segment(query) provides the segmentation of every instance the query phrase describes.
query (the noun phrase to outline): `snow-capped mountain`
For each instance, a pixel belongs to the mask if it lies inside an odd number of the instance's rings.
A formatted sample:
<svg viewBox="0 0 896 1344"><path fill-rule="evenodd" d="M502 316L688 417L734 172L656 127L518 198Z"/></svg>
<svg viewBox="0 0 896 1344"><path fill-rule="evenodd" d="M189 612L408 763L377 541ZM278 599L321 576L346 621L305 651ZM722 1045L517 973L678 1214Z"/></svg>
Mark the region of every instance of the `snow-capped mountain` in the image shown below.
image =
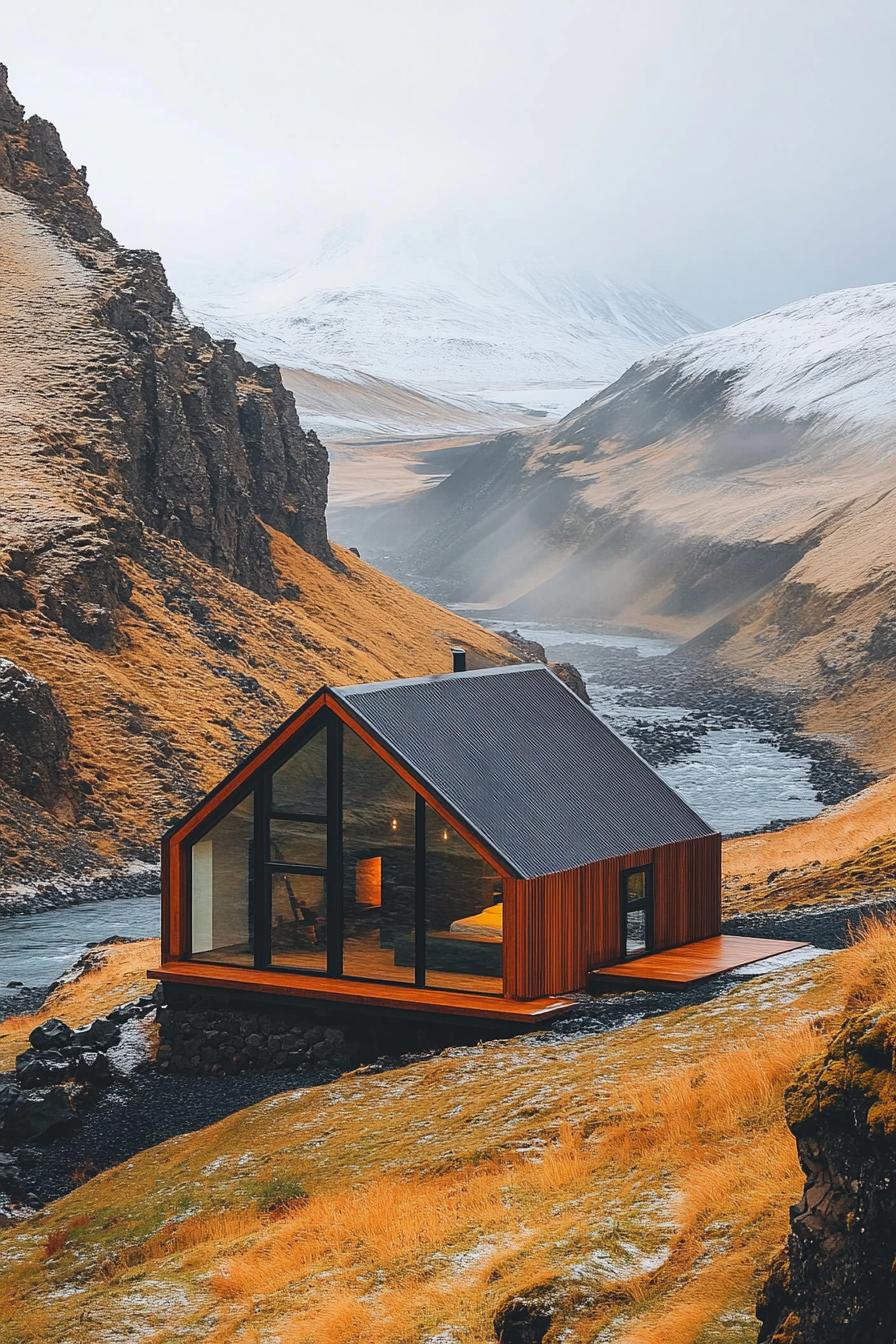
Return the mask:
<svg viewBox="0 0 896 1344"><path fill-rule="evenodd" d="M886 283L823 294L791 304L734 325L675 342L647 364L646 374L675 368L690 381L714 374L731 375L732 383L727 399L729 409L740 417L769 412L789 420L819 415L828 421L870 425L896 421L896 284Z"/></svg>
<svg viewBox="0 0 896 1344"><path fill-rule="evenodd" d="M613 380L635 360L684 335L701 330L703 324L657 292L642 286L618 284L529 251L515 257L494 241L476 236L470 229L408 227L385 237L355 222L329 234L310 261L233 288L216 279L178 275L187 312L220 336L231 336L248 357L338 378L361 374L449 399L473 397L477 403L499 408L505 424L523 423L527 410L555 419Z"/></svg>
<svg viewBox="0 0 896 1344"><path fill-rule="evenodd" d="M461 601L556 619L581 616L693 636L741 666L832 698L839 716L851 687L862 714L862 687L885 685L891 701L896 643L896 553L893 542L896 454L896 284L887 283L816 296L724 329L682 340L632 365L617 381L560 421L536 433L507 433L469 453L447 480L378 511L343 522L367 549L387 554L394 569L422 577Z"/></svg>

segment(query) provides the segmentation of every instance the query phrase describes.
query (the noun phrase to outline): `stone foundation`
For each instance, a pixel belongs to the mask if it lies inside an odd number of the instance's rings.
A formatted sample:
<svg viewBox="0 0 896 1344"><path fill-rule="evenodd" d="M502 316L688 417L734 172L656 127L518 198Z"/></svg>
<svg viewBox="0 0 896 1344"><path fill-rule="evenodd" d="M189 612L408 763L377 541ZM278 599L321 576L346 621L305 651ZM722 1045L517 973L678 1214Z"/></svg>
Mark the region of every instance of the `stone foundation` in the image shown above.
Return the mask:
<svg viewBox="0 0 896 1344"><path fill-rule="evenodd" d="M309 1067L341 1071L378 1058L439 1049L514 1034L510 1027L462 1019L427 1020L400 1013L369 1013L364 1010L303 1000L286 1001L262 994L229 994L223 991L187 989L169 984L157 1013L160 1032L156 1066L169 1072L211 1074L303 1069Z"/></svg>

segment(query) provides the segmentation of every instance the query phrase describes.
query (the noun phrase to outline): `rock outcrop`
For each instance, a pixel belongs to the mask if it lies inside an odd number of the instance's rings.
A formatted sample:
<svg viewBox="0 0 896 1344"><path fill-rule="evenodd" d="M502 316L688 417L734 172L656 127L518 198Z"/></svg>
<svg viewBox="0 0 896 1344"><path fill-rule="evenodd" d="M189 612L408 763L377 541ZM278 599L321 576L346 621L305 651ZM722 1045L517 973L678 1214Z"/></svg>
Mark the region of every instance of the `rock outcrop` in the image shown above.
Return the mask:
<svg viewBox="0 0 896 1344"><path fill-rule="evenodd" d="M0 69L0 650L11 665L0 677L0 902L18 909L78 899L92 877L155 858L162 831L326 679L342 683L448 670L451 643L461 642L499 662L508 652L496 638L420 599L349 554L332 552L326 535L327 455L315 436L304 431L277 368L259 368L185 320L155 253L119 248L90 199L85 172L69 163L54 127L22 111Z"/></svg>
<svg viewBox="0 0 896 1344"><path fill-rule="evenodd" d="M91 513L102 498L106 506L99 516L70 519L70 527L42 528L26 516L18 539L16 572L0 573L0 603L18 609L34 597L21 575L35 572L47 614L76 636L103 648L115 643L115 608L130 595L116 558L139 548L141 524L147 524L265 597L276 598L278 589L265 524L277 528L327 564L335 563L326 535L327 454L315 435L301 430L293 398L274 367L259 369L242 358L231 341L216 342L183 319L157 254L119 248L90 199L85 171L70 164L55 128L38 117L28 117L9 91L6 69L0 65L0 188L27 202L45 227L66 247L90 293L91 316L97 325L85 412L86 432L78 433L67 424L42 427L40 453L68 460L99 478L90 492Z"/></svg>
<svg viewBox="0 0 896 1344"><path fill-rule="evenodd" d="M57 704L47 683L18 667L8 659L0 658L0 776L10 788L48 807L54 807L69 791L69 754L71 743L71 727L67 717Z"/></svg>
<svg viewBox="0 0 896 1344"><path fill-rule="evenodd" d="M759 1344L892 1344L896 1320L896 1071L894 1067L896 1012L868 1012L849 1022L836 1037L822 1060L809 1065L786 1094L787 1118L795 1137L806 1180L802 1201L791 1210L791 1230L785 1251L778 1257L766 1282L757 1311L761 1324Z"/></svg>

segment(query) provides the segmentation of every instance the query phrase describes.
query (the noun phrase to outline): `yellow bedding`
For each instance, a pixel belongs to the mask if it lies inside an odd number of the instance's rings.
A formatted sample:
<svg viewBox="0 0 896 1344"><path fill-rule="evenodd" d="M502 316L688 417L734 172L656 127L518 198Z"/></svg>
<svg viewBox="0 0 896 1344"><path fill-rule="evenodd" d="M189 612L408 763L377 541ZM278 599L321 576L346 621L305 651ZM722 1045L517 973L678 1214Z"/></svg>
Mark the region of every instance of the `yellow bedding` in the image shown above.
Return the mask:
<svg viewBox="0 0 896 1344"><path fill-rule="evenodd" d="M503 932L503 906L500 902L490 906L478 913L452 922L450 926L450 932L457 933L475 933L482 937L498 940L502 940Z"/></svg>

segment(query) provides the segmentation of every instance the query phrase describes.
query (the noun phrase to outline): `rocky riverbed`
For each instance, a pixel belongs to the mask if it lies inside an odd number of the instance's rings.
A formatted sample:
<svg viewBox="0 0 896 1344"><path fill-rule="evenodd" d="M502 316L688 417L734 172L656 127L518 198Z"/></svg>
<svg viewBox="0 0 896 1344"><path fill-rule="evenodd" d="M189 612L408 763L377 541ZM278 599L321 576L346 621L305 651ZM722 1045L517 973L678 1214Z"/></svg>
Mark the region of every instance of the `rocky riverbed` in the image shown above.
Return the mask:
<svg viewBox="0 0 896 1344"><path fill-rule="evenodd" d="M544 656L553 661L573 663L581 672L593 707L702 814L728 836L781 827L856 793L875 778L835 742L800 731L802 704L793 692L752 684L698 655L650 633L626 632L593 623L566 622L562 625L480 618L483 624L510 633L524 657Z"/></svg>

